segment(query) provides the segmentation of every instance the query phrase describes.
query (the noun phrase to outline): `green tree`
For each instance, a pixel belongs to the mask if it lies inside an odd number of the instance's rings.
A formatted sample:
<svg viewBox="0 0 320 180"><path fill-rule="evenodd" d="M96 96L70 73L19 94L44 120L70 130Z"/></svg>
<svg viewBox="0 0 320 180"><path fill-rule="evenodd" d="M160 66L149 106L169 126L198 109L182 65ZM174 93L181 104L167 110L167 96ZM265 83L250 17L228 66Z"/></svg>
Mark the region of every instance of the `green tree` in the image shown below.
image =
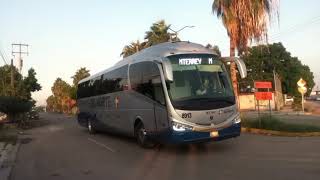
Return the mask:
<svg viewBox="0 0 320 180"><path fill-rule="evenodd" d="M39 84L37 79L36 78L36 73L34 69L32 68L28 70L28 76L24 78L22 83L20 85L20 94L23 94L23 98L30 99L31 99L31 93L33 92L40 91L42 88L40 84Z"/></svg>
<svg viewBox="0 0 320 180"><path fill-rule="evenodd" d="M245 88L249 85L253 88L253 81L258 80L269 81L273 82L273 71L280 75L282 84L282 89L284 94L287 94L292 96L299 97L300 95L297 89L297 81L301 78L307 81L307 86L312 89L315 85L313 73L312 73L307 65L303 65L300 60L296 57L292 57L291 55L281 43L275 43L270 45L261 45L252 47L248 49L248 53L242 56L246 63L249 71L248 73L248 77L239 81L240 85L240 89ZM311 94L311 90L309 89L307 95Z"/></svg>
<svg viewBox="0 0 320 180"><path fill-rule="evenodd" d="M35 70L31 68L28 72L28 76L24 78L22 76L18 71L17 68L13 68L14 76L14 87L12 90L11 83L11 67L7 65L0 67L0 111L5 113L9 115L9 120L15 120L16 115L30 111L33 106L34 106L35 102L31 97L31 93L37 91L41 90L41 87L36 78L36 74Z"/></svg>
<svg viewBox="0 0 320 180"><path fill-rule="evenodd" d="M77 70L74 76L72 76L73 82L73 86L77 86L79 81L85 78L90 76L90 72L89 74L90 71L88 70L84 67L85 68L79 68L81 69Z"/></svg>
<svg viewBox="0 0 320 180"><path fill-rule="evenodd" d="M11 84L11 68L9 65L5 65L5 66L0 67L0 96L15 96L17 93L18 95L21 94L17 91L21 91L22 80L23 78L21 74L19 73L18 69L14 67L13 71L14 75L14 89L12 89Z"/></svg>
<svg viewBox="0 0 320 180"><path fill-rule="evenodd" d="M230 39L230 56L234 58L236 50L238 50L238 54L242 55L241 54L246 51L249 42L254 41L260 41L267 37L267 24L270 20L270 19L274 14L278 14L278 8L276 0L214 0L212 7L213 13L217 15L218 18L221 18ZM237 95L238 84L237 79L236 70L236 66L234 62L232 62L230 68L232 81L235 93Z"/></svg>

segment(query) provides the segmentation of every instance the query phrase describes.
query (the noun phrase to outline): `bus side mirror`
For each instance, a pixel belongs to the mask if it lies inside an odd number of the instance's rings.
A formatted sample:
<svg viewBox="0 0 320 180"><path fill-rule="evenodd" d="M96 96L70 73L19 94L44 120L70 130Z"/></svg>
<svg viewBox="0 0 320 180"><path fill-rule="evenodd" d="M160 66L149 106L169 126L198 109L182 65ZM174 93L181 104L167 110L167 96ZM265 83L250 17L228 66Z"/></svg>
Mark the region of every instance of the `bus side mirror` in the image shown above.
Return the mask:
<svg viewBox="0 0 320 180"><path fill-rule="evenodd" d="M242 79L247 77L247 69L245 64L243 60L239 58L235 57L222 57L221 59L222 61L227 63L230 62L235 62L237 66L238 70L238 71L240 74L240 76Z"/></svg>
<svg viewBox="0 0 320 180"><path fill-rule="evenodd" d="M163 66L164 76L165 80L171 82L173 81L173 74L171 62L167 60L163 60L165 61L162 61Z"/></svg>

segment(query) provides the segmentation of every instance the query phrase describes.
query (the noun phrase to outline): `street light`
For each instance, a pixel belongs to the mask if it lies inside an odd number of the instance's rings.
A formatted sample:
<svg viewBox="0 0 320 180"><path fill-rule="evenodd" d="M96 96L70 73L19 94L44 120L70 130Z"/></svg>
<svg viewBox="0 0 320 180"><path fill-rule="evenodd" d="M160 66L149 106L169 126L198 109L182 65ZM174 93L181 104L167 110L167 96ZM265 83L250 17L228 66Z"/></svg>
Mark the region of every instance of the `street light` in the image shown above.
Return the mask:
<svg viewBox="0 0 320 180"><path fill-rule="evenodd" d="M175 40L178 36L178 33L186 28L193 28L196 26L185 26L180 29L176 31L169 27L169 31L170 30L174 32ZM172 37L170 34L170 41L172 41Z"/></svg>

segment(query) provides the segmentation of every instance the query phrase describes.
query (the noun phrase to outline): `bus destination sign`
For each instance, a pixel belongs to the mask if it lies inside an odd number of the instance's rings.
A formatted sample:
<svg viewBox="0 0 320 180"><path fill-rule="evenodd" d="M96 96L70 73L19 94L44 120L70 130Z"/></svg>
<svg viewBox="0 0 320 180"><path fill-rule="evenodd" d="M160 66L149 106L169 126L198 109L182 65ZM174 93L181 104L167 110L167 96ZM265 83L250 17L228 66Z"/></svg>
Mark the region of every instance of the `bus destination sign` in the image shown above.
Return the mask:
<svg viewBox="0 0 320 180"><path fill-rule="evenodd" d="M180 58L179 61L179 65L183 65L187 66L190 65L194 65L209 64L209 65L213 64L213 58L204 59L200 58Z"/></svg>

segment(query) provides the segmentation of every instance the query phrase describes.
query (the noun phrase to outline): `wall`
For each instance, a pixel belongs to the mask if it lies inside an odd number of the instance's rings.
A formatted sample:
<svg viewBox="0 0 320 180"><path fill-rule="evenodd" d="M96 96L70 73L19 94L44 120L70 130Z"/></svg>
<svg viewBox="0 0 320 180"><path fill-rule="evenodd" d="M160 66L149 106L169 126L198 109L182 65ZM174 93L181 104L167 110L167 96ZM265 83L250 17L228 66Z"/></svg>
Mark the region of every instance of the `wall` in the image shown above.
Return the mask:
<svg viewBox="0 0 320 180"><path fill-rule="evenodd" d="M240 110L258 110L258 102L256 101L253 93L249 93L247 94L240 94L239 96L240 106ZM260 110L269 110L269 101L259 101L259 106ZM271 101L270 102L272 110L275 110L275 105L274 94L273 92L273 97ZM282 104L283 106L283 103ZM280 105L279 106L280 108Z"/></svg>

